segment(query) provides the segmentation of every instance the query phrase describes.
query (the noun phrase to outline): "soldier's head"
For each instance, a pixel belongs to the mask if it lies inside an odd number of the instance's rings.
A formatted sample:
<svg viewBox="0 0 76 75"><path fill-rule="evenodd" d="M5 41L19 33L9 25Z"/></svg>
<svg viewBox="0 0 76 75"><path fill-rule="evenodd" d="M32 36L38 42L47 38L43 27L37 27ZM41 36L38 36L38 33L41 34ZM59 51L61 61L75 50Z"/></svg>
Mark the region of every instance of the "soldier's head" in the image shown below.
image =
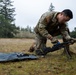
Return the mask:
<svg viewBox="0 0 76 75"><path fill-rule="evenodd" d="M57 18L59 23L64 23L68 21L73 18L73 14L71 10L67 9L64 10L58 14Z"/></svg>

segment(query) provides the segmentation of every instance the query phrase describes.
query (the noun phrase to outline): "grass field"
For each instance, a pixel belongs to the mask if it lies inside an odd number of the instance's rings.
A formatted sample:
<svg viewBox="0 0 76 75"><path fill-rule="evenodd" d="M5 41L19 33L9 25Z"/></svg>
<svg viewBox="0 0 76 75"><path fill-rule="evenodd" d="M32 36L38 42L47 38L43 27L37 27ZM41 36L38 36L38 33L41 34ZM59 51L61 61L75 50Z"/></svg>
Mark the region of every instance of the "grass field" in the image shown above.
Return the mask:
<svg viewBox="0 0 76 75"><path fill-rule="evenodd" d="M72 59L70 60L67 59L66 55L61 55L61 54L63 51L63 49L61 50L50 53L47 54L45 58L40 58L37 60L28 60L16 62L10 62L4 63L0 63L0 75L76 75L76 55L72 55ZM31 45L34 41L33 39L0 39L0 52L10 53L11 52L19 52L28 53L27 51ZM76 52L76 44L73 44L70 48L70 50L74 52L75 54ZM50 44L50 41L48 41L47 46L52 46L52 44Z"/></svg>

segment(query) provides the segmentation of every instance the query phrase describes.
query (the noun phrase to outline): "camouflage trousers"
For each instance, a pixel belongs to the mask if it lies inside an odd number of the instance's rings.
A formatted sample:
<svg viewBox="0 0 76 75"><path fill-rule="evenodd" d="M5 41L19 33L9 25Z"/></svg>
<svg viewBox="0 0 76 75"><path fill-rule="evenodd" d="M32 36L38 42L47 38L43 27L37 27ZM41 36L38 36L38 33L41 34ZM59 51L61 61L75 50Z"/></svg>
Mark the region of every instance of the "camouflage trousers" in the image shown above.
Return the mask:
<svg viewBox="0 0 76 75"><path fill-rule="evenodd" d="M36 35L35 38L35 50L40 49L42 49L46 47L47 38L44 37L39 34L34 34Z"/></svg>

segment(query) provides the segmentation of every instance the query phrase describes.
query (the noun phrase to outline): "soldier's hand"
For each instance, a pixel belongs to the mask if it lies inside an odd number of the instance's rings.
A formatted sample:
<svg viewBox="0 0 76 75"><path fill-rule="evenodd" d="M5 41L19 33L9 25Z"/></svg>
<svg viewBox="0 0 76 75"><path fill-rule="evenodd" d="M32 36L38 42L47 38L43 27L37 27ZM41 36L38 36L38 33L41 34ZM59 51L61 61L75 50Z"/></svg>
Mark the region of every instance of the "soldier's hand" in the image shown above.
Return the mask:
<svg viewBox="0 0 76 75"><path fill-rule="evenodd" d="M76 39L75 38L71 38L67 40L72 44L74 44L76 41Z"/></svg>
<svg viewBox="0 0 76 75"><path fill-rule="evenodd" d="M47 38L51 40L54 38L50 35L48 35Z"/></svg>
<svg viewBox="0 0 76 75"><path fill-rule="evenodd" d="M76 41L76 39L75 38L71 38L70 40L71 44L74 44Z"/></svg>
<svg viewBox="0 0 76 75"><path fill-rule="evenodd" d="M51 41L51 43L55 44L58 43L58 39L57 39L53 37Z"/></svg>

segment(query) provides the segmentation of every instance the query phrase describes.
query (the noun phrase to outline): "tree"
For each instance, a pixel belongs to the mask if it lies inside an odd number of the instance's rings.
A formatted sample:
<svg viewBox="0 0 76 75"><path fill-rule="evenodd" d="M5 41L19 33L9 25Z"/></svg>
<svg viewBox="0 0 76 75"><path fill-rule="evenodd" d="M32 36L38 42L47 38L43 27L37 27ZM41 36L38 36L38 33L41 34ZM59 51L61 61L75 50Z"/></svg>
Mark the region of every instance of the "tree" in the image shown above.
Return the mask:
<svg viewBox="0 0 76 75"><path fill-rule="evenodd" d="M75 33L76 31L76 26L74 29Z"/></svg>
<svg viewBox="0 0 76 75"><path fill-rule="evenodd" d="M73 31L71 33L71 37L76 38L76 26Z"/></svg>
<svg viewBox="0 0 76 75"><path fill-rule="evenodd" d="M49 11L53 11L55 8L51 2L49 9Z"/></svg>
<svg viewBox="0 0 76 75"><path fill-rule="evenodd" d="M28 24L25 30L31 32L32 32L32 30L30 26Z"/></svg>
<svg viewBox="0 0 76 75"><path fill-rule="evenodd" d="M14 23L13 23L15 19L14 18L15 14L12 14L15 12L15 8L12 8L13 4L12 6L12 1L10 0L0 0L0 29L1 27L0 33L0 37L14 37L14 33L15 35L17 33L16 29L17 31L18 27L16 27Z"/></svg>
<svg viewBox="0 0 76 75"><path fill-rule="evenodd" d="M14 18L15 14L12 14L15 12L15 8L12 8L13 4L12 6L12 1L8 0L1 0L0 7L1 7L0 10L0 14L4 15L4 17L5 19L11 21L9 22L13 22L15 19Z"/></svg>

